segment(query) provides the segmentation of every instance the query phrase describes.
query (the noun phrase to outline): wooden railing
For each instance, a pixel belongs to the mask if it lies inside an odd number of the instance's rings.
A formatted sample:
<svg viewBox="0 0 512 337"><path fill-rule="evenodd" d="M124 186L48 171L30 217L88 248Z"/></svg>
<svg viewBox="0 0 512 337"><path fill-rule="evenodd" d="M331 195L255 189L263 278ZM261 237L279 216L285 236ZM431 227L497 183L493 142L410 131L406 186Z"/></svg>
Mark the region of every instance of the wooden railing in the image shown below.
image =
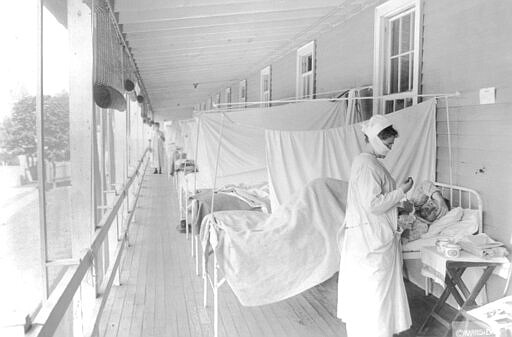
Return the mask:
<svg viewBox="0 0 512 337"><path fill-rule="evenodd" d="M128 241L128 234L134 214L142 184L149 160L149 149L146 149L135 170L114 200L111 210L105 214L97 226L97 230L89 249L85 251L78 260L69 260L65 263L70 265L54 290L33 319L28 321L25 328L27 337L49 337L54 335L71 303L81 286L89 270L93 269L93 274L95 279L96 289L94 308L92 313L86 315L93 318L86 325L84 336L97 336L100 320L109 294L117 274L124 249ZM109 232L118 217L122 219L121 233L117 232L117 244L113 260L102 268L98 269L98 258L103 255L102 249L108 241ZM133 198L129 198L131 186L136 189ZM123 214L123 203L127 203L127 214ZM110 250L105 253L110 255Z"/></svg>

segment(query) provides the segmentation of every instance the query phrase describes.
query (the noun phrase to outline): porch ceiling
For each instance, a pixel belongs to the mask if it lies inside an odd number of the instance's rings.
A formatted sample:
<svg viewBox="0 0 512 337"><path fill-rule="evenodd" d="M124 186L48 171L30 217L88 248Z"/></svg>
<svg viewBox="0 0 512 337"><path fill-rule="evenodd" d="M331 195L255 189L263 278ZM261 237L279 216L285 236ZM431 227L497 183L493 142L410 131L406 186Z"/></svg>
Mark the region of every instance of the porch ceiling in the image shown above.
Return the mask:
<svg viewBox="0 0 512 337"><path fill-rule="evenodd" d="M182 0L116 0L114 9L123 33L144 81L154 112L165 119L173 119L173 111L189 108L215 94L225 83L238 81L312 39L319 33L329 30L378 1L374 0ZM199 83L195 89L193 83Z"/></svg>

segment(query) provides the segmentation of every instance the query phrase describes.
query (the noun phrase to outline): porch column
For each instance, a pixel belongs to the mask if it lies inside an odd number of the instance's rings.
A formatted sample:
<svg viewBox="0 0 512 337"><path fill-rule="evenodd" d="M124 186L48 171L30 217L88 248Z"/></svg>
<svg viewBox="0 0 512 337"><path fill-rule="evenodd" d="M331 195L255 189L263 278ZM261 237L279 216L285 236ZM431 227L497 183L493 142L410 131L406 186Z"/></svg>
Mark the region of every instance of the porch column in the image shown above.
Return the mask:
<svg viewBox="0 0 512 337"><path fill-rule="evenodd" d="M93 21L92 0L67 0L68 8L68 27L70 43L69 68L70 81L69 86L71 171L72 180L71 197L71 209L72 253L74 258L78 258L90 247L93 238L96 220L96 206L94 188L94 159L95 125L93 91ZM77 292L73 302L73 333L75 337L82 336L92 322L91 317L87 317L94 309L96 295L95 288L95 281L90 271L83 280L81 291Z"/></svg>

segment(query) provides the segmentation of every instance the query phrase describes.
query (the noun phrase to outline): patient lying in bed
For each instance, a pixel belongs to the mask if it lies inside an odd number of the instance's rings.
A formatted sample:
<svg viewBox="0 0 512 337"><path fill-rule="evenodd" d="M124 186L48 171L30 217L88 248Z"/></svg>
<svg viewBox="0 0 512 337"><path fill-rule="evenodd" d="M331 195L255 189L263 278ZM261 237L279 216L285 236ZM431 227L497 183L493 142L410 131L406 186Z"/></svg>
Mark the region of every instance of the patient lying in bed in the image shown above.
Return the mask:
<svg viewBox="0 0 512 337"><path fill-rule="evenodd" d="M402 243L406 243L421 238L424 234L428 232L429 227L433 222L442 218L448 211L448 202L443 197L440 190L431 181L424 181L414 189L411 199L399 208L399 213L398 226L403 231L402 236Z"/></svg>

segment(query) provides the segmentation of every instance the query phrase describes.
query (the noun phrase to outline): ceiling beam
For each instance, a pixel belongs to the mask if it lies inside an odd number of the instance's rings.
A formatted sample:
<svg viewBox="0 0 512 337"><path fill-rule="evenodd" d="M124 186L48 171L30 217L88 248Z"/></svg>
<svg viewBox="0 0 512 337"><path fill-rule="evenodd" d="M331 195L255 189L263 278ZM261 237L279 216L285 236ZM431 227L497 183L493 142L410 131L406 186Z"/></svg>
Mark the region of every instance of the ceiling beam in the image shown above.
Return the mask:
<svg viewBox="0 0 512 337"><path fill-rule="evenodd" d="M152 83L169 78L176 78L182 74L187 75L191 75L205 73L205 74L218 73L226 73L230 74L236 71L236 72L243 71L246 67L246 65L242 65L237 67L226 65L228 66L216 67L193 67L185 69L176 69L172 71L167 74L159 74L155 72L151 75L147 76L146 80L148 84Z"/></svg>
<svg viewBox="0 0 512 337"><path fill-rule="evenodd" d="M282 43L288 40L289 34L277 38L269 36L263 38L259 37L243 38L237 38L225 40L223 39L211 39L207 40L199 39L192 39L180 41L177 41L173 39L165 39L158 41L159 43L152 42L142 45L132 44L131 47L132 52L137 53L150 53L154 50L168 50L189 48L206 47L212 46L215 47L251 45L255 44L270 43Z"/></svg>
<svg viewBox="0 0 512 337"><path fill-rule="evenodd" d="M227 48L224 50L216 49L218 50L212 49L193 52L192 51L186 52L175 52L166 54L144 55L140 56L134 53L134 57L137 61L140 66L139 62L154 61L161 61L180 58L198 58L201 56L208 56L212 57L216 55L221 56L244 55L259 54L263 52L270 52L276 48L262 47L255 47L250 49L232 48Z"/></svg>
<svg viewBox="0 0 512 337"><path fill-rule="evenodd" d="M152 48L132 48L132 53L140 58L142 57L156 55L166 55L176 53L190 52L214 50L225 49L231 50L244 49L250 49L280 46L285 42L289 41L289 39L282 39L284 40L264 41L259 41L235 43L205 43L207 44L191 42L187 45L163 46Z"/></svg>
<svg viewBox="0 0 512 337"><path fill-rule="evenodd" d="M129 42L132 49L143 48L150 48L157 47L162 45L179 44L185 43L193 41L197 43L201 42L206 43L217 43L224 42L237 43L245 41L257 41L278 40L285 39L294 34L298 28L290 28L292 29L274 31L270 29L267 29L263 31L236 31L224 33L213 33L169 36L165 37L155 37L151 39L133 39Z"/></svg>
<svg viewBox="0 0 512 337"><path fill-rule="evenodd" d="M227 60L223 59L220 63L217 59L217 62L209 61L210 62L200 61L199 62L193 61L184 61L161 65L147 66L143 67L145 73L149 74L154 73L164 73L167 71L172 71L172 69L177 69L189 67L196 67L199 65L205 67L224 66L228 65L235 66L240 66L242 65L247 66L248 64L247 59L245 62L239 58L233 58L232 61Z"/></svg>
<svg viewBox="0 0 512 337"><path fill-rule="evenodd" d="M123 24L122 27L124 33L128 33L173 30L183 30L200 27L207 28L211 28L219 26L258 24L264 24L266 25L274 23L293 21L300 21L304 24L317 20L327 14L326 9L318 10L290 12L284 15L279 13L273 13L257 15L246 15L234 16L229 18L221 17L217 17L197 19L189 19L165 21L150 23L145 23Z"/></svg>
<svg viewBox="0 0 512 337"><path fill-rule="evenodd" d="M143 0L145 1L137 0L115 0L115 11L130 10L143 10L149 8L159 9L170 8L182 7L187 6L201 6L215 4L239 3L254 2L258 0L182 0L178 1L174 0Z"/></svg>
<svg viewBox="0 0 512 337"><path fill-rule="evenodd" d="M186 29L183 27L180 29L160 31L126 33L124 34L129 41L144 41L156 39L189 39L203 38L207 39L212 37L212 36L224 34L234 37L243 36L249 34L260 36L261 35L277 33L282 34L293 33L304 27L305 23L303 20L294 20L292 21L274 23L270 25L260 23L246 24L248 25L229 24L222 26L211 27L207 28L199 27Z"/></svg>
<svg viewBox="0 0 512 337"><path fill-rule="evenodd" d="M152 22L190 18L203 18L210 17L242 15L257 15L269 13L283 13L291 11L304 10L312 10L321 8L329 10L339 5L340 0L323 0L318 2L314 2L310 0L295 0L293 1L257 1L242 3L233 3L215 4L196 6L183 6L157 9L153 8L149 8L130 10L123 10L119 12L119 22L123 24L128 23Z"/></svg>

